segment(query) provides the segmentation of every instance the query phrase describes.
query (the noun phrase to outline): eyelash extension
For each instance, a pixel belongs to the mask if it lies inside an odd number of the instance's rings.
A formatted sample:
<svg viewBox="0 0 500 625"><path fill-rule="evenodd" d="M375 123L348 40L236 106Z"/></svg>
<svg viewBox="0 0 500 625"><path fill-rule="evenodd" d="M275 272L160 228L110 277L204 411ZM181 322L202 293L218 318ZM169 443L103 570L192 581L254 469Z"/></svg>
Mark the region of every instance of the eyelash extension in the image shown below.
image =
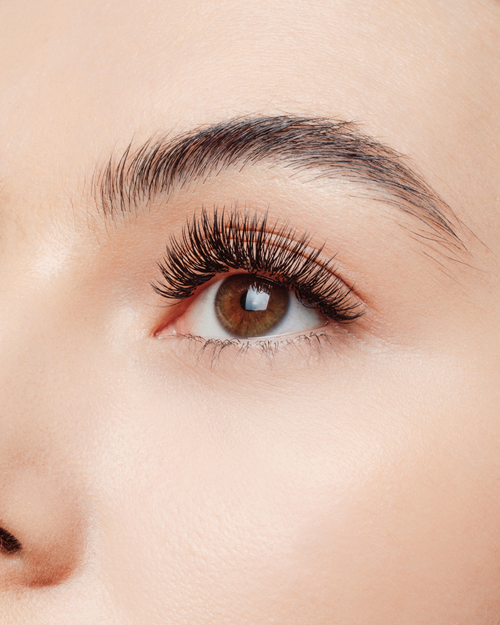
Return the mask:
<svg viewBox="0 0 500 625"><path fill-rule="evenodd" d="M364 314L361 303L352 295L352 290L336 275L332 258L325 262L319 259L324 246L313 250L310 246L311 237L307 234L297 236L297 232L286 224L269 224L267 215L241 213L234 209L229 212L215 209L211 217L204 207L199 215L195 214L183 229L181 238L171 237L163 259L158 265L164 280L152 285L157 294L169 299L184 300L192 296L197 289L220 273L225 273L233 269L244 269L250 273L263 274L294 293L304 306L317 308L326 318L342 323L352 323Z"/></svg>

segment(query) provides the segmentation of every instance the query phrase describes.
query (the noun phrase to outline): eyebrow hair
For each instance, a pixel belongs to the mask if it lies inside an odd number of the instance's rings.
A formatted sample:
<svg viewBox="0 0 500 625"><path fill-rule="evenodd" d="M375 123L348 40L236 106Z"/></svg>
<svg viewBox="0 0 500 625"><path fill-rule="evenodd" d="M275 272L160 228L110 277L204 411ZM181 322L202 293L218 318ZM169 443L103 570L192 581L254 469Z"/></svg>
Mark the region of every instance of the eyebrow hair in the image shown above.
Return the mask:
<svg viewBox="0 0 500 625"><path fill-rule="evenodd" d="M320 118L285 116L238 118L185 132L172 138L167 136L153 137L134 150L131 143L119 159L112 155L103 167L96 169L92 183L94 197L106 217L128 212L160 195L168 197L173 191L199 179L205 179L233 166L247 167L262 162L279 165L295 173L316 170L319 178L342 179L361 184L369 193L372 198L392 205L419 220L427 229L409 231L413 236L443 244L456 250L466 250L457 230L460 223L449 206L411 166L403 155L366 134L353 122Z"/></svg>

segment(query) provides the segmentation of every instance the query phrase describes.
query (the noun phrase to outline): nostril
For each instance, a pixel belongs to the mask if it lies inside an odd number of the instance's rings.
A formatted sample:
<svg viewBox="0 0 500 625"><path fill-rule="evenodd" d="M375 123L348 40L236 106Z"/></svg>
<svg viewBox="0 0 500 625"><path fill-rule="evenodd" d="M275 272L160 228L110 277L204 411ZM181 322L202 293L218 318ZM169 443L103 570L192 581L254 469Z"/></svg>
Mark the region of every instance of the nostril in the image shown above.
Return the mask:
<svg viewBox="0 0 500 625"><path fill-rule="evenodd" d="M0 527L0 553L11 554L19 552L22 548L22 546L18 539L16 538L9 532L3 528Z"/></svg>

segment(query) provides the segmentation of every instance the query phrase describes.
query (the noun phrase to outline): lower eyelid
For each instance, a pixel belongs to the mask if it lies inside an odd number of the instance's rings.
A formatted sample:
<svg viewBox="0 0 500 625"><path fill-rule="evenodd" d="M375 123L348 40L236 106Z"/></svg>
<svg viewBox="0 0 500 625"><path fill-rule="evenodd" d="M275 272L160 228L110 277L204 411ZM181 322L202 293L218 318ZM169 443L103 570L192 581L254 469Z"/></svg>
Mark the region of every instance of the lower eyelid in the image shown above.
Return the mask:
<svg viewBox="0 0 500 625"><path fill-rule="evenodd" d="M242 367L249 371L261 371L269 367L286 370L304 367L319 366L323 367L330 362L336 369L342 361L347 349L358 343L352 343L352 335L348 330L335 324L329 324L314 331L281 337L271 337L264 339L241 340L237 339L224 340L212 339L191 335L165 335L161 337L173 358L194 371L200 367L213 370L237 367L240 372Z"/></svg>

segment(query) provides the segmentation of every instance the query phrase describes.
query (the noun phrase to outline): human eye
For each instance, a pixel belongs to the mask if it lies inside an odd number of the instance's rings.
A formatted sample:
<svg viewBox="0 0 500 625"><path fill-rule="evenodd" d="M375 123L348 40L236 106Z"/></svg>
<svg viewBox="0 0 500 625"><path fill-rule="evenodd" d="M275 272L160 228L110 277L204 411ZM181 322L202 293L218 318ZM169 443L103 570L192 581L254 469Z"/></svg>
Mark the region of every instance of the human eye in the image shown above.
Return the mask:
<svg viewBox="0 0 500 625"><path fill-rule="evenodd" d="M221 340L255 340L272 337L282 337L323 327L328 321L318 310L307 306L298 299L297 294L275 281L256 274L244 273L236 273L215 282L201 292L174 326L175 332L200 336Z"/></svg>
<svg viewBox="0 0 500 625"><path fill-rule="evenodd" d="M159 295L174 302L174 310L155 335L160 337L171 336L190 338L209 345L215 349L232 345L244 350L272 345L273 351L281 345L313 336L326 337L343 325L352 324L365 313L362 302L338 274L332 258L323 259L323 246L313 247L310 235L298 233L288 225L270 222L266 214L221 210L209 215L205 209L188 222L179 238L172 237L159 266L162 278L152 287Z"/></svg>

